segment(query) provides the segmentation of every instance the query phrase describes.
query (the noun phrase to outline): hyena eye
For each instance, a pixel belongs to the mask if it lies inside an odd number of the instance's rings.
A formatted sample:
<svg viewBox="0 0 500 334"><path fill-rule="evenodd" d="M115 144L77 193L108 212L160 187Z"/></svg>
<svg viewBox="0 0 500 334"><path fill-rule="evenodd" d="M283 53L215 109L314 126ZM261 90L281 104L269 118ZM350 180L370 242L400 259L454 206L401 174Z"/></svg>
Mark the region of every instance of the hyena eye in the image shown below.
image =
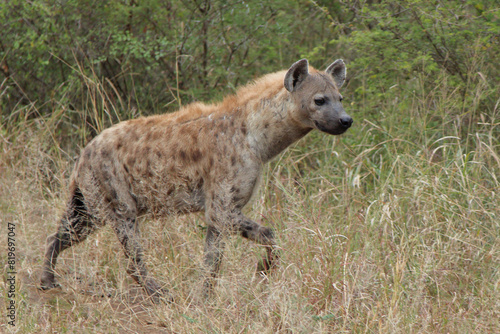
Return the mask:
<svg viewBox="0 0 500 334"><path fill-rule="evenodd" d="M343 97L341 96L340 95L339 101L342 102L343 101Z"/></svg>
<svg viewBox="0 0 500 334"><path fill-rule="evenodd" d="M325 104L325 99L323 98L317 98L315 99L314 100L315 104L318 106L323 106L321 105Z"/></svg>

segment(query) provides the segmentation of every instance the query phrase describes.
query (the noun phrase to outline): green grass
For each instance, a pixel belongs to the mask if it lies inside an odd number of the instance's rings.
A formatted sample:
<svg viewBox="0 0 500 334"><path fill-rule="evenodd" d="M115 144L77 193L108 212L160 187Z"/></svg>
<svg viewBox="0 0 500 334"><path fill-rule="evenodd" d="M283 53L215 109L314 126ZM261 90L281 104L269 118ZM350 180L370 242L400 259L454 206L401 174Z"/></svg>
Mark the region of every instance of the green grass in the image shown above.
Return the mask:
<svg viewBox="0 0 500 334"><path fill-rule="evenodd" d="M39 333L121 333L126 332L213 333L492 333L500 331L500 111L496 102L494 109L485 109L480 102L486 98L498 99L487 86L480 85L471 92L478 98L465 107L457 91L446 91L445 83L438 91L418 85L417 90L392 93L400 99L381 101L374 107L355 101L346 107L355 120L354 127L339 138L315 132L290 148L266 168L260 191L246 212L249 216L276 229L283 256L278 270L269 278L255 277L256 264L264 249L238 237L232 237L228 242L215 297L207 303L201 297L202 272L201 268L205 227L201 214L162 220L145 219L141 222L147 259L153 275L170 288L175 296L175 304L155 306L145 300L144 294L126 273L124 256L113 232L107 227L61 255L57 268L62 289L48 292L37 291L46 236L53 233L65 204L67 183L75 157L93 129L84 121L75 121L75 116L56 104L53 116L32 118L36 107L16 111L18 118L2 123L0 150L0 200L2 236L6 234L7 222L16 223L17 320L15 329L5 324L6 280L1 285L0 332ZM82 120L91 117L99 126L113 119L98 113L98 103L91 102L86 110L76 112ZM1 263L6 259L6 239L0 239Z"/></svg>

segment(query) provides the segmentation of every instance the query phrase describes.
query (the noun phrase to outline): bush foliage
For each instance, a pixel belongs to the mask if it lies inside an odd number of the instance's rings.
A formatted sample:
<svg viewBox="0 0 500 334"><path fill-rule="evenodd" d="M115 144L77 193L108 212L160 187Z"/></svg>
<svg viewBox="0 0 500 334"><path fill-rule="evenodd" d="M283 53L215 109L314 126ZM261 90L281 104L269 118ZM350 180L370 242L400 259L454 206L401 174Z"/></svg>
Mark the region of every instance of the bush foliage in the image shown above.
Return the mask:
<svg viewBox="0 0 500 334"><path fill-rule="evenodd" d="M437 94L432 100L455 93L454 106L458 117L477 118L477 108L485 109L490 116L496 104L495 94L500 74L498 65L500 22L496 1L423 1L271 1L261 0L239 1L206 0L138 1L35 1L11 0L0 7L3 36L0 42L1 96L0 107L2 123L24 117L36 117L53 113L62 108L72 124L89 109L110 123L120 119L175 110L181 105L196 100L206 101L218 99L234 90L236 86L265 73L287 67L301 57L307 57L315 66L322 67L338 57L343 57L349 64L351 101L362 101L362 108L377 113L382 100L397 99L403 108L411 95L420 89ZM473 91L479 84L488 87L489 91L478 100ZM434 101L429 101L428 114L439 114ZM99 130L103 125L93 124L96 120L84 119Z"/></svg>

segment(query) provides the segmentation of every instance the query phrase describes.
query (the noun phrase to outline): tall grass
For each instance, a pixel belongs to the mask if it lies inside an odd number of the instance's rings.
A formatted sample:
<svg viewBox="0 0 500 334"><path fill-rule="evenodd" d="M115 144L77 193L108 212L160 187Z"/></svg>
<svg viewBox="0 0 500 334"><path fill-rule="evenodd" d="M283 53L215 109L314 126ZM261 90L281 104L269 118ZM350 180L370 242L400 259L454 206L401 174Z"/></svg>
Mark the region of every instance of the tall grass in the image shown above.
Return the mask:
<svg viewBox="0 0 500 334"><path fill-rule="evenodd" d="M426 78L416 78L411 85L400 85L392 100L379 101L376 109L358 101L346 101L346 108L355 119L355 126L340 138L315 132L287 150L265 170L261 190L247 211L247 215L276 229L283 256L278 270L269 277L255 276L256 263L263 249L238 237L229 239L215 297L206 303L201 297L201 267L205 227L201 214L162 220L144 218L141 224L147 260L153 274L175 294L175 304L153 306L127 274L125 258L111 229L105 228L62 254L57 268L62 289L46 292L37 291L46 237L56 229L58 219L65 205L67 181L76 155L88 139L110 124L141 113L116 98L112 88L91 75L80 81L82 94L86 94L88 103L76 111L62 101L54 101L54 112L48 117L36 117L36 105L15 111L2 125L0 147L0 199L2 236L9 221L16 224L18 286L16 328L5 324L6 281L1 282L1 331L25 333L75 332L120 333L126 332L225 333L344 333L491 333L500 331L500 205L500 101L486 81L467 90L472 102L464 103L463 92L449 88L444 74L440 87L425 87ZM481 101L497 99L488 110ZM0 249L6 250L6 239L1 238ZM5 264L6 252L1 251L0 258Z"/></svg>

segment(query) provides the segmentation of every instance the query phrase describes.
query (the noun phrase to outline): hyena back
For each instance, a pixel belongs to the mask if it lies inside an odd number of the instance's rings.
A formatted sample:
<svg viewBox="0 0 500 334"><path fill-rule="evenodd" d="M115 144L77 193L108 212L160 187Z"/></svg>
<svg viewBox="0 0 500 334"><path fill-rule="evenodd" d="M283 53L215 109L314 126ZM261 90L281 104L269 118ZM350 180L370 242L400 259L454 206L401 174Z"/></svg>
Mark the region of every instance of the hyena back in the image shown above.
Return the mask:
<svg viewBox="0 0 500 334"><path fill-rule="evenodd" d="M289 70L267 75L241 89L218 104L208 105L193 103L175 113L148 117L122 122L104 131L90 142L81 153L70 180L70 199L57 232L47 238L47 246L40 288L48 289L58 286L55 280L54 271L58 255L67 248L82 241L92 232L106 223L111 223L129 261L128 271L155 302L167 294L148 273L144 260L136 218L148 212L158 217L193 212L204 211L207 225L204 265L208 271L203 290L208 294L211 290L220 265L223 245L223 233L236 233L266 247L267 253L260 266L260 270L269 270L276 265L275 239L272 230L249 219L242 214L242 208L247 204L255 190L263 165L314 128L335 136L344 133L352 124L352 118L345 113L341 103L342 97L339 91L345 80L346 70L343 60L337 60L322 73L309 66L307 60L303 59L291 65Z"/></svg>

